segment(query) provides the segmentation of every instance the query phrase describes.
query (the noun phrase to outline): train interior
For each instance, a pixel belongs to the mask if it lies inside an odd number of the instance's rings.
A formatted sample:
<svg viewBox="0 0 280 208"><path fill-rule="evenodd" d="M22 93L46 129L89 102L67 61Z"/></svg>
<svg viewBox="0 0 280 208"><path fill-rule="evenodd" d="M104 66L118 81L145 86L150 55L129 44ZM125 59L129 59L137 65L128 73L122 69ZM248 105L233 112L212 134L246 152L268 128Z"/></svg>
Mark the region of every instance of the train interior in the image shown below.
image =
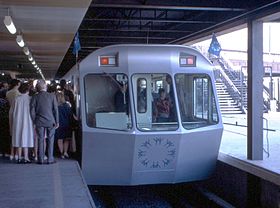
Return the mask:
<svg viewBox="0 0 280 208"><path fill-rule="evenodd" d="M87 124L89 127L109 129L122 130L126 131L132 128L132 112L131 108L134 108L137 128L141 131L172 131L177 130L179 126L177 114L180 113L182 124L185 129L193 129L210 125L217 124L219 120L217 108L211 80L209 76L205 74L176 74L174 77L176 89L173 89L173 80L171 76L165 73L143 74L133 74L131 78L131 85L128 76L124 74L89 74L84 77L85 85L86 111ZM181 109L180 112L176 109Z"/></svg>

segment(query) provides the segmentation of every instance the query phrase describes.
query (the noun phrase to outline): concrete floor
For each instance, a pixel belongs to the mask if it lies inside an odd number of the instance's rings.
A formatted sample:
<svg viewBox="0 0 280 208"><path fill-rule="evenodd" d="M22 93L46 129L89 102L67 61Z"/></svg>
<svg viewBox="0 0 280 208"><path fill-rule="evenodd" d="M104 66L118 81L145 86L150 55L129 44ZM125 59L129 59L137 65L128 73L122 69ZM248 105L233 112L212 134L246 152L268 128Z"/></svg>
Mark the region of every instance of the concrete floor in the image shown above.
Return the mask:
<svg viewBox="0 0 280 208"><path fill-rule="evenodd" d="M269 113L265 113L263 123L264 128L275 130L276 131L268 131L264 130L263 135L263 146L264 150L268 151L269 155L264 151L263 154L263 160L258 160L254 161L250 160L247 160L247 128L245 127L234 126L226 124L227 123L242 125L247 126L247 119L245 114L229 115L223 115L224 131L220 149L220 152L257 166L264 169L275 173L280 175L280 128L280 112L271 112ZM267 119L267 123L265 119Z"/></svg>
<svg viewBox="0 0 280 208"><path fill-rule="evenodd" d="M57 163L49 165L27 164L18 164L9 162L7 159L0 159L0 207L5 208L75 208L79 207L84 208L90 208L95 207L87 187L84 181L79 167L77 162L73 160L59 160Z"/></svg>

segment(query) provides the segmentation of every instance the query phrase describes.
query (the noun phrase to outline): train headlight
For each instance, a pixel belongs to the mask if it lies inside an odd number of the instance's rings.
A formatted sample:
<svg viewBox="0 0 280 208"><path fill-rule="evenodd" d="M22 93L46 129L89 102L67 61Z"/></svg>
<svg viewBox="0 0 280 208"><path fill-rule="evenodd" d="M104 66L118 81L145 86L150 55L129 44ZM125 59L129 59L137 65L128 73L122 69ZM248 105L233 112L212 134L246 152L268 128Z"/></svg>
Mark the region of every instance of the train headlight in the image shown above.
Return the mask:
<svg viewBox="0 0 280 208"><path fill-rule="evenodd" d="M100 56L99 59L99 65L102 66L117 66L117 60L116 56Z"/></svg>
<svg viewBox="0 0 280 208"><path fill-rule="evenodd" d="M181 68L182 67L195 67L196 65L196 56L188 55L186 56L180 56L180 60L179 60Z"/></svg>

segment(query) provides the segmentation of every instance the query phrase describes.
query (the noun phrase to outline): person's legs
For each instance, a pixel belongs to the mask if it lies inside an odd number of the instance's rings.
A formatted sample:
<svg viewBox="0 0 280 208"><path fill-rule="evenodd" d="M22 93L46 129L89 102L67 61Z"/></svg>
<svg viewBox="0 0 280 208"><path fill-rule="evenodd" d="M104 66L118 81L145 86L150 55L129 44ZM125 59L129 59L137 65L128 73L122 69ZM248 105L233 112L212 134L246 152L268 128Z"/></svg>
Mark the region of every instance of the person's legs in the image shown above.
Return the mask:
<svg viewBox="0 0 280 208"><path fill-rule="evenodd" d="M25 162L30 162L28 155L28 147L24 147L23 150L24 154L24 158Z"/></svg>
<svg viewBox="0 0 280 208"><path fill-rule="evenodd" d="M11 143L10 154L10 160L13 160L15 155L14 152L14 148L12 144Z"/></svg>
<svg viewBox="0 0 280 208"><path fill-rule="evenodd" d="M53 127L49 127L51 128L47 128L47 134L48 138L47 136L48 142L48 161L49 163L53 163L54 161L53 152L54 144L54 140L55 128Z"/></svg>
<svg viewBox="0 0 280 208"><path fill-rule="evenodd" d="M15 148L17 149L18 157L18 162L20 162L22 158L22 148L21 147L17 147L19 148Z"/></svg>
<svg viewBox="0 0 280 208"><path fill-rule="evenodd" d="M44 129L46 128L42 127L36 127L36 131L38 140L38 161L39 163L43 163L44 159Z"/></svg>
<svg viewBox="0 0 280 208"><path fill-rule="evenodd" d="M34 131L34 146L33 151L34 159L37 160L38 160L38 139L35 128Z"/></svg>
<svg viewBox="0 0 280 208"><path fill-rule="evenodd" d="M57 142L60 154L62 155L63 153L63 139L58 139Z"/></svg>
<svg viewBox="0 0 280 208"><path fill-rule="evenodd" d="M69 146L69 141L71 141L67 138L68 139L65 139L63 144L64 156L68 158L69 158L68 152Z"/></svg>

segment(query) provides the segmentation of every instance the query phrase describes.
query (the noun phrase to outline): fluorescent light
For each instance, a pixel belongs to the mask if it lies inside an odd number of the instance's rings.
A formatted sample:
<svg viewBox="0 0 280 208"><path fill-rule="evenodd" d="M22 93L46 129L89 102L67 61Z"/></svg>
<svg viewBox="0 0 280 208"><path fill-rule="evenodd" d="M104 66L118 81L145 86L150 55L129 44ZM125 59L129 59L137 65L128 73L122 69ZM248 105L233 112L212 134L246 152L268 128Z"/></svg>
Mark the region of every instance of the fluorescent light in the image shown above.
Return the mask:
<svg viewBox="0 0 280 208"><path fill-rule="evenodd" d="M35 60L34 60L31 62L34 66L36 64Z"/></svg>
<svg viewBox="0 0 280 208"><path fill-rule="evenodd" d="M5 16L4 21L4 23L8 30L11 34L15 34L16 32L17 31L15 26L12 20L11 16Z"/></svg>
<svg viewBox="0 0 280 208"><path fill-rule="evenodd" d="M33 58L31 54L28 56L28 60L32 62L33 60Z"/></svg>
<svg viewBox="0 0 280 208"><path fill-rule="evenodd" d="M24 47L25 44L23 39L21 35L17 35L16 41L17 43L20 47Z"/></svg>
<svg viewBox="0 0 280 208"><path fill-rule="evenodd" d="M34 67L37 68L38 67L35 63Z"/></svg>
<svg viewBox="0 0 280 208"><path fill-rule="evenodd" d="M30 53L29 49L27 48L29 47L25 47L24 46L23 51L25 54L26 55L28 56Z"/></svg>

